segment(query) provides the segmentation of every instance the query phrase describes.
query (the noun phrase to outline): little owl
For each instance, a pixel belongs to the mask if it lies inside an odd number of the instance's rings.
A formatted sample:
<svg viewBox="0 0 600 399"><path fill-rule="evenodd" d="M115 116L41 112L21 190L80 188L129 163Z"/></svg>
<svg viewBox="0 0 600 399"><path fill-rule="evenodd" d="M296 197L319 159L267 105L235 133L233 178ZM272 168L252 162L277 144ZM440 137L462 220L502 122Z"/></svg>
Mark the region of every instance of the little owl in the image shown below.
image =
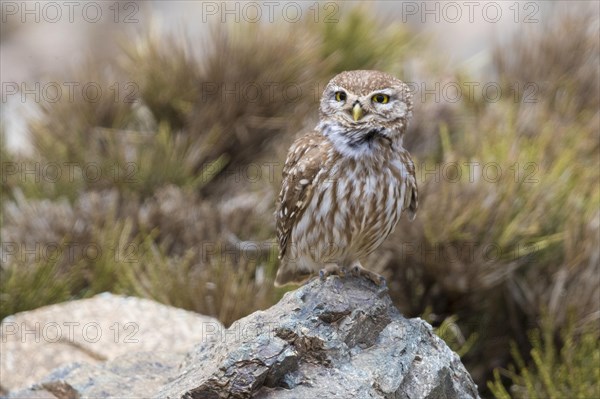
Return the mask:
<svg viewBox="0 0 600 399"><path fill-rule="evenodd" d="M366 277L378 284L385 284L383 277L362 267L361 261L378 247L394 229L403 210L407 209L410 220L414 219L417 208L417 188L414 165L409 154L403 147L403 136L412 113L412 101L408 86L393 76L377 71L358 70L342 72L333 78L326 86L320 101L320 121L314 131L296 140L290 148L283 170L283 180L276 211L276 223L281 263L274 284L300 283L317 272L324 278L332 274L342 275L348 272Z"/></svg>

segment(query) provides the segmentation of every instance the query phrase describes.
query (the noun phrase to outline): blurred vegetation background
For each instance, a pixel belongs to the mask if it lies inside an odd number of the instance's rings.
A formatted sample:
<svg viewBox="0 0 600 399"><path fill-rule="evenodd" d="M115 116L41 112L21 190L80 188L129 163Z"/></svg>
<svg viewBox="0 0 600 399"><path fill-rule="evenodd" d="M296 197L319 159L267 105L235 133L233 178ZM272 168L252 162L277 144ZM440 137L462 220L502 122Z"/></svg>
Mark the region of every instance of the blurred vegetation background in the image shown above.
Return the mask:
<svg viewBox="0 0 600 399"><path fill-rule="evenodd" d="M30 155L16 154L2 146L3 177L1 195L2 250L0 318L21 311L107 291L145 297L219 318L226 325L249 313L272 306L285 292L272 286L277 264L273 211L286 151L298 133L313 128L317 120L318 97L327 81L340 70L379 69L430 88L439 83L497 82L505 95L494 101L479 89L455 102L416 92L414 116L405 143L416 162L421 201L415 222L402 221L394 234L374 255L369 265L386 275L394 302L406 316L426 318L461 357L485 396L503 398L591 398L600 395L600 162L600 110L598 15L578 11L556 13L534 29L524 25L511 39L494 45L492 67L483 80L451 64L425 34L415 34L409 26L374 15L366 6L343 8L338 24L329 24L308 18L296 24L216 24L201 38L163 32L153 23L122 39L116 56L93 53L84 65L53 79L99 83L104 89L119 82L119 100L105 95L96 103L83 98L40 103L40 112L26 123L35 151ZM47 171L38 181L13 169ZM61 165L63 176L57 179L48 166ZM201 47L202 57L190 50Z"/></svg>

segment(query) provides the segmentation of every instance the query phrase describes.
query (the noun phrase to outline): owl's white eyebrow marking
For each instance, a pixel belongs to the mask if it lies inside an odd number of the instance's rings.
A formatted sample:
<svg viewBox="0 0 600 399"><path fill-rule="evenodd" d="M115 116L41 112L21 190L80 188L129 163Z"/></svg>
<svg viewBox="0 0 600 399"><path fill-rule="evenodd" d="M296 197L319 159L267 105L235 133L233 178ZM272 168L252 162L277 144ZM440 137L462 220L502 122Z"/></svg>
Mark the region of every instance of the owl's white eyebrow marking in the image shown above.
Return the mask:
<svg viewBox="0 0 600 399"><path fill-rule="evenodd" d="M341 91L343 91L345 93L348 91L344 88L340 86L335 85L331 85L333 86L330 86L330 90L334 92Z"/></svg>
<svg viewBox="0 0 600 399"><path fill-rule="evenodd" d="M392 95L393 97L394 91L390 89L384 89L380 90L376 90L371 92L366 96L368 97L372 96L376 94L384 94L390 96L391 99Z"/></svg>

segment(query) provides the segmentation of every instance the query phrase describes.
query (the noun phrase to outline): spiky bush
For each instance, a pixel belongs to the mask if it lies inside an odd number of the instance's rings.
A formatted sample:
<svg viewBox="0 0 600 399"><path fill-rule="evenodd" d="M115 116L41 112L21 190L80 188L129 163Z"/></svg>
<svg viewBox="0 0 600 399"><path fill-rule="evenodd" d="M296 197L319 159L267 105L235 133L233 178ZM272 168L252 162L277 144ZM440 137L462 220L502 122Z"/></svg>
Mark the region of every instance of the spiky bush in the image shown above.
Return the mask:
<svg viewBox="0 0 600 399"><path fill-rule="evenodd" d="M600 347L596 331L590 330L589 325L577 328L571 323L561 331L560 343L557 345L555 337L553 323L546 317L547 324L540 330L530 331L529 338L532 348L529 354L530 361L526 361L515 345L510 348L516 366L511 364L507 370L494 370L494 380L487 383L495 398L504 399L516 398L520 399L541 398L557 399L562 398L594 398L600 394ZM508 391L504 384L507 378L510 382Z"/></svg>

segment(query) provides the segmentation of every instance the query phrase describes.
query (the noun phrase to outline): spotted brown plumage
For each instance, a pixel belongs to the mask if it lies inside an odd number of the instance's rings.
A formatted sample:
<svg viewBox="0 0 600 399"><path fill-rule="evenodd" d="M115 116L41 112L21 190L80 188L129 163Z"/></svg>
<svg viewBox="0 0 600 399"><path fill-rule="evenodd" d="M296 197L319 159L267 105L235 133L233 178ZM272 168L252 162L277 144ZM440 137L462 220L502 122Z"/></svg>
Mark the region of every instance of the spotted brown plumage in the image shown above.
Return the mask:
<svg viewBox="0 0 600 399"><path fill-rule="evenodd" d="M392 76L376 71L348 71L333 78L324 90L320 106L321 119L315 131L297 139L290 148L283 171L282 187L278 198L276 220L281 263L276 278L276 284L297 283L322 270L324 275L338 273L342 269L350 269L379 283L381 277L363 268L361 260L376 249L394 229L403 211L407 209L410 219L414 218L418 204L414 165L409 154L402 146L402 138L412 111L411 97L406 85Z"/></svg>
<svg viewBox="0 0 600 399"><path fill-rule="evenodd" d="M277 230L280 252L279 259L285 255L289 238L292 228L303 214L306 206L312 197L314 182L326 159L319 146L327 143L323 136L313 133L300 138L294 143L289 151L283 171L283 182L278 201L277 222Z"/></svg>

